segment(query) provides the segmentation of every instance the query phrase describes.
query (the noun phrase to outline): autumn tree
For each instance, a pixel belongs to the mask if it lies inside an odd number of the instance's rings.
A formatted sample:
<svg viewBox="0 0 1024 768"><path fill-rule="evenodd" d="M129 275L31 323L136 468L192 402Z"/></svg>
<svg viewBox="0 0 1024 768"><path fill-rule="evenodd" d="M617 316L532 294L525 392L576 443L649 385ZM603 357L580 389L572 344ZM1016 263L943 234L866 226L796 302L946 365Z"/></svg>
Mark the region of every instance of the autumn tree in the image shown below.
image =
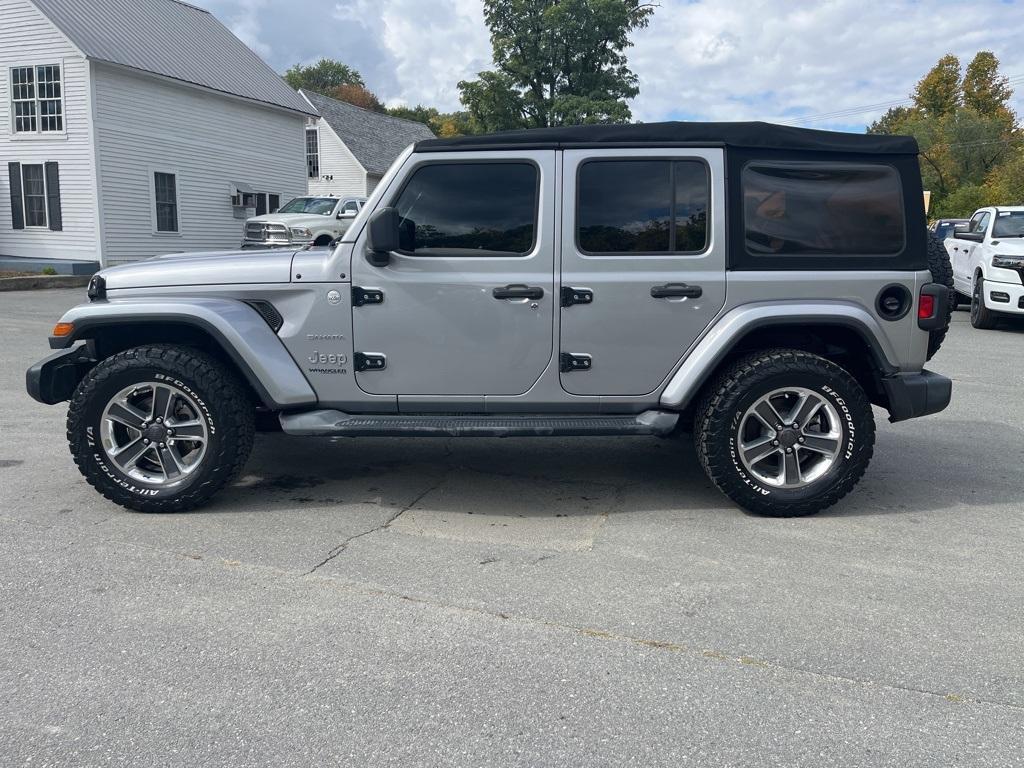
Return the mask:
<svg viewBox="0 0 1024 768"><path fill-rule="evenodd" d="M893 107L867 129L871 133L912 135L917 139L925 188L933 192L933 215L954 216L969 214L977 207L1018 199L1004 196L1024 187L1024 179L1018 184L1018 176L1024 165L1019 159L1022 139L1008 104L1012 94L1007 77L1000 74L998 59L991 51L980 51L971 61L961 75L960 62L952 55L944 56L918 83L911 97L912 105Z"/></svg>
<svg viewBox="0 0 1024 768"><path fill-rule="evenodd" d="M1005 117L1009 114L1008 102L1012 94L1008 78L999 73L999 61L991 51L979 51L966 69L962 84L963 104L984 116L993 117Z"/></svg>
<svg viewBox="0 0 1024 768"><path fill-rule="evenodd" d="M330 90L327 95L338 100L369 110L377 112L384 112L385 108L375 95L364 86L353 83L345 83Z"/></svg>
<svg viewBox="0 0 1024 768"><path fill-rule="evenodd" d="M938 118L952 113L962 103L961 66L958 58L950 53L941 58L938 62L918 83L913 94L914 107L928 117Z"/></svg>
<svg viewBox="0 0 1024 768"><path fill-rule="evenodd" d="M624 51L632 45L629 34L648 25L654 6L639 0L484 0L484 17L490 29L495 69L479 73L477 79L458 83L462 102L474 120L486 130L540 127L582 123L626 123L632 117L627 101L639 93L637 76L628 68Z"/></svg>

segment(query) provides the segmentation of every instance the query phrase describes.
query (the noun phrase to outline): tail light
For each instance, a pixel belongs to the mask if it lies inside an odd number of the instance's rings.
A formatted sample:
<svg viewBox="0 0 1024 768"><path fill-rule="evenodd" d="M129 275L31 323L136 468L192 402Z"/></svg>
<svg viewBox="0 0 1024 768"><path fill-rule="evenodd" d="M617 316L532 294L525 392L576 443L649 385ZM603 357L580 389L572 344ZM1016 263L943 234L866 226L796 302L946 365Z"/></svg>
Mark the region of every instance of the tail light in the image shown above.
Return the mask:
<svg viewBox="0 0 1024 768"><path fill-rule="evenodd" d="M935 309L936 305L934 295L924 294L920 296L918 308L918 320L925 320L935 317Z"/></svg>

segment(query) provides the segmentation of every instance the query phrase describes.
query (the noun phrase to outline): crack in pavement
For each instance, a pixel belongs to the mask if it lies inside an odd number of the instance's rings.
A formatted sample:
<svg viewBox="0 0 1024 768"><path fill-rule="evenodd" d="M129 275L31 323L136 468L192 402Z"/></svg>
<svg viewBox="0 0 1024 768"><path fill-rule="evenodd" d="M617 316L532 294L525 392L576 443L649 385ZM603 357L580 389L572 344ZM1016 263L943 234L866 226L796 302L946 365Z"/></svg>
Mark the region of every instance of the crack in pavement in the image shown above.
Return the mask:
<svg viewBox="0 0 1024 768"><path fill-rule="evenodd" d="M457 604L354 583L329 574L320 574L316 579L308 580L308 576L342 552L351 541L387 527L401 515L443 484L447 478L447 474L380 525L350 537L336 547L328 557L308 572L301 573L272 566L254 564L220 558L221 562L138 542L107 538L85 533L87 537L103 542L175 557L185 557L198 566L242 568L279 578L298 579L306 583L319 582L325 586L354 595L398 601L461 614L574 634L591 640L635 645L656 651L673 653L718 663L739 664L751 669L805 676L813 680L877 688L881 690L915 694L940 699L951 705L973 704L1005 708L1024 713L1024 705L995 699L985 699L963 692L946 692L810 669L747 655L738 656L716 649L701 648L683 643L649 638L521 614L517 615L490 609ZM38 529L51 530L52 526L43 526L31 521L0 516L0 522L19 524Z"/></svg>
<svg viewBox="0 0 1024 768"><path fill-rule="evenodd" d="M309 576L344 552L352 542L358 539L387 529L403 514L411 509L428 495L439 488L447 479L451 471L444 473L440 479L417 496L407 505L399 509L391 515L382 523L368 530L360 532L348 537L329 551L326 557L302 575Z"/></svg>

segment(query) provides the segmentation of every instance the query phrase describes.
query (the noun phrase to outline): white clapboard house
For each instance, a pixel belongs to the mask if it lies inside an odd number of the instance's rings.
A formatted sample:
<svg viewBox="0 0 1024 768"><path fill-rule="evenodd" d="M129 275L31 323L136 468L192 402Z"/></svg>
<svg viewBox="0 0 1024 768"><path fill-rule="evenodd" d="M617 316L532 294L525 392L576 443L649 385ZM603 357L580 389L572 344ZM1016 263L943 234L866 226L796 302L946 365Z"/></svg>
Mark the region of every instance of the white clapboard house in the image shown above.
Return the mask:
<svg viewBox="0 0 1024 768"><path fill-rule="evenodd" d="M246 214L270 212L291 197L307 192L305 126L316 110L209 12L176 0L0 0L0 164L0 255L93 260L106 265L164 253L238 247Z"/></svg>
<svg viewBox="0 0 1024 768"><path fill-rule="evenodd" d="M435 138L430 129L424 124L365 109L312 92L300 89L301 94L320 117L310 119L306 129L306 152L309 193L317 195L351 196L369 196L392 163L407 146L421 140Z"/></svg>

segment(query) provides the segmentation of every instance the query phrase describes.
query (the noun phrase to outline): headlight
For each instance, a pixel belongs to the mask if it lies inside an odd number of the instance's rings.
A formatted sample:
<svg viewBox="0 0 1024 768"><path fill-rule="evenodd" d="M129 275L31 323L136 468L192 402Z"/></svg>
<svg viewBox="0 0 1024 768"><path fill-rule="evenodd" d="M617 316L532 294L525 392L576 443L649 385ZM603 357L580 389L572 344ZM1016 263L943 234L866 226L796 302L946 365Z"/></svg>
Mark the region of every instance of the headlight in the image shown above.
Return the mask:
<svg viewBox="0 0 1024 768"><path fill-rule="evenodd" d="M311 237L311 231L307 228L291 228L290 231L291 237L294 239L307 239Z"/></svg>
<svg viewBox="0 0 1024 768"><path fill-rule="evenodd" d="M1024 256L1016 256L994 255L992 259L992 266L997 268L1018 269L1024 269Z"/></svg>
<svg viewBox="0 0 1024 768"><path fill-rule="evenodd" d="M94 274L88 284L87 291L87 295L90 301L95 301L105 299L106 295L106 286L104 278L99 274Z"/></svg>

